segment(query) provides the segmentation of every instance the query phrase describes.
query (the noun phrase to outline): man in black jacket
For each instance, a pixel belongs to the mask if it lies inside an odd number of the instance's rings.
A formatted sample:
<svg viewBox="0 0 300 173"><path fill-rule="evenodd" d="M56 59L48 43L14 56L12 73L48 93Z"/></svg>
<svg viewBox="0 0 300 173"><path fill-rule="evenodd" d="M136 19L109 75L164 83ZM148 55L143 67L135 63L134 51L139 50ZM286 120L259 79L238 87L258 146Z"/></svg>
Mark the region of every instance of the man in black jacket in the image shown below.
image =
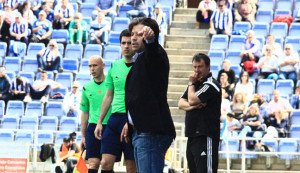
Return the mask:
<svg viewBox="0 0 300 173"><path fill-rule="evenodd" d="M0 41L2 42L6 42L7 44L7 51L8 49L9 45L10 29L9 31L10 27L10 24L6 21L4 19L5 15L3 11L1 11L0 14Z"/></svg>
<svg viewBox="0 0 300 173"><path fill-rule="evenodd" d="M132 133L132 141L138 173L162 173L164 165L164 156L176 135L174 126L167 101L167 95L169 68L169 64L168 57L164 49L158 44L159 27L155 20L143 17L134 19L129 26L129 30L131 33L131 39L132 49L137 53L133 58L134 62L135 62L128 75L125 87L125 102L128 115L128 122L129 126L126 124L123 129L121 136L121 140L129 141L128 134Z"/></svg>

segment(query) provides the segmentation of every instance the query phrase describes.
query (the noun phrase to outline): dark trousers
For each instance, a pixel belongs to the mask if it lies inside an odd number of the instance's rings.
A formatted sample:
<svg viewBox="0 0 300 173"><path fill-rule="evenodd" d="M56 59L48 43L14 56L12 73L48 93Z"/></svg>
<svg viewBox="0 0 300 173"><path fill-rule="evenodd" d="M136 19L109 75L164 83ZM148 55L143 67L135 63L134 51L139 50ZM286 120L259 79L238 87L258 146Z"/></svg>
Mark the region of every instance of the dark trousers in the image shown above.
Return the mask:
<svg viewBox="0 0 300 173"><path fill-rule="evenodd" d="M4 100L6 105L6 103L7 103L10 97L10 94L8 93L2 93L2 98L1 96L0 100Z"/></svg>
<svg viewBox="0 0 300 173"><path fill-rule="evenodd" d="M58 20L54 20L53 23L53 29L69 29L69 26L70 22L67 23L69 24L66 24Z"/></svg>
<svg viewBox="0 0 300 173"><path fill-rule="evenodd" d="M186 152L187 159L190 173L209 173L207 172L217 173L218 167L218 156L219 138L211 138L207 136L200 136L196 137L189 137L188 140Z"/></svg>
<svg viewBox="0 0 300 173"><path fill-rule="evenodd" d="M35 89L30 85L29 84L30 90L30 95L32 99L40 99L44 96L50 95L49 94L51 90L51 86L49 84L44 90L40 91L39 91Z"/></svg>
<svg viewBox="0 0 300 173"><path fill-rule="evenodd" d="M37 55L37 59L38 67L44 69L42 70L50 71L59 70L57 69L61 68L61 57L59 56L56 58L55 59L51 64L49 67L46 63L47 62L44 62L42 57L39 55Z"/></svg>
<svg viewBox="0 0 300 173"><path fill-rule="evenodd" d="M198 22L205 22L204 19L205 21L203 14L202 16L202 12L199 10L198 9L196 16L197 23ZM206 22L209 22L211 17L213 13L213 11L208 11L208 18Z"/></svg>
<svg viewBox="0 0 300 173"><path fill-rule="evenodd" d="M26 95L26 93L17 94L17 95L11 93L10 98L10 100L24 100L24 99Z"/></svg>
<svg viewBox="0 0 300 173"><path fill-rule="evenodd" d="M27 45L28 45L28 41L29 41L27 37L23 37L19 40L15 39L17 38L12 36L11 35L10 40L19 41L20 41L26 44Z"/></svg>

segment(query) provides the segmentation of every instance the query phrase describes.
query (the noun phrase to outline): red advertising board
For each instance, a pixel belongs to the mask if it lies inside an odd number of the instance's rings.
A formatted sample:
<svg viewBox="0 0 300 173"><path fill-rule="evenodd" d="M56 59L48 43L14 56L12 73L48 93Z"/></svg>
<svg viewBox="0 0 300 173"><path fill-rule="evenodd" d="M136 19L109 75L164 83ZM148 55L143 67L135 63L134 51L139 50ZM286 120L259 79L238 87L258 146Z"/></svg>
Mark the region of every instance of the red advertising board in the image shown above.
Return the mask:
<svg viewBox="0 0 300 173"><path fill-rule="evenodd" d="M27 161L27 159L21 158L0 158L0 172L3 173L26 173Z"/></svg>

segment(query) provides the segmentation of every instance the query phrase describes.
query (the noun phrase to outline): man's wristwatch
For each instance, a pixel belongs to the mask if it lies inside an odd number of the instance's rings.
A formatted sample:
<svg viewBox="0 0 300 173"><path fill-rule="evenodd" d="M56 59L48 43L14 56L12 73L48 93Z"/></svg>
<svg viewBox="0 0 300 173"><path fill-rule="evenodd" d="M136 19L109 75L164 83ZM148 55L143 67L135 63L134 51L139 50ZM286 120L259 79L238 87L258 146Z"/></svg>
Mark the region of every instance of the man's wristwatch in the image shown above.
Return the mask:
<svg viewBox="0 0 300 173"><path fill-rule="evenodd" d="M190 82L188 82L188 86L196 85L194 83Z"/></svg>

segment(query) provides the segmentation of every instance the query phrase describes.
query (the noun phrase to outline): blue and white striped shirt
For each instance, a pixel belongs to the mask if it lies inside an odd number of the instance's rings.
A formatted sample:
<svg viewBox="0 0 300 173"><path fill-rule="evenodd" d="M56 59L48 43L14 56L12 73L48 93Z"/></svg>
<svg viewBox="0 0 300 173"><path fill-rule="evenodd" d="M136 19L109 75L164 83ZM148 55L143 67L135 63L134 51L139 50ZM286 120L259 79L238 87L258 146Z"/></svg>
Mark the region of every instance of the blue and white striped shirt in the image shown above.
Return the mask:
<svg viewBox="0 0 300 173"><path fill-rule="evenodd" d="M69 3L66 8L67 9L63 9L61 4L56 5L54 11L54 15L63 14L64 18L71 18L69 17L74 16L74 9L72 5L72 4Z"/></svg>
<svg viewBox="0 0 300 173"><path fill-rule="evenodd" d="M11 24L10 28L10 32L16 33L19 34L24 34L22 33L28 32L28 24L26 23L21 22L19 25L17 22L15 22Z"/></svg>
<svg viewBox="0 0 300 173"><path fill-rule="evenodd" d="M43 60L45 62L51 61L51 62L55 60L56 56L55 57L56 52L54 51L52 51L48 48L47 47L44 51ZM60 56L59 51L57 55L58 56Z"/></svg>
<svg viewBox="0 0 300 173"><path fill-rule="evenodd" d="M7 4L12 8L14 8L15 4L20 2L18 1L20 0L7 0L6 4Z"/></svg>
<svg viewBox="0 0 300 173"><path fill-rule="evenodd" d="M214 25L216 29L218 29L225 30L228 23L228 22L232 22L232 13L229 9L225 9L222 13L220 9L218 9L214 11L211 17L211 20L214 21Z"/></svg>
<svg viewBox="0 0 300 173"><path fill-rule="evenodd" d="M28 83L29 83L27 78L23 77L21 78L23 78L23 82L19 85L17 85L16 78L12 81L11 90L22 92L20 91L26 91L26 93L28 92L28 88L27 87Z"/></svg>

